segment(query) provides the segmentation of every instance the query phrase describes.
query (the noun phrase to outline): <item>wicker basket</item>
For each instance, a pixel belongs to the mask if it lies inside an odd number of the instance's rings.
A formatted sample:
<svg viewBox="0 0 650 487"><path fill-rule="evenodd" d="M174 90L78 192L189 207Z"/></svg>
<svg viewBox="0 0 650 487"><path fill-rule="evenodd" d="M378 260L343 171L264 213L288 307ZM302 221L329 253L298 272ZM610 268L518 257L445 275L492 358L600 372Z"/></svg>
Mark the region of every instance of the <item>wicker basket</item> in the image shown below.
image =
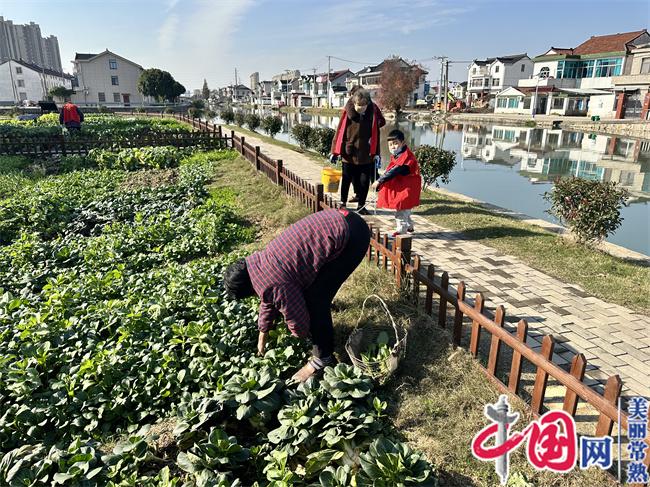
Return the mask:
<svg viewBox="0 0 650 487"><path fill-rule="evenodd" d="M345 348L354 366L358 368L380 383L384 383L397 368L400 360L404 353L406 348L407 330L396 325L395 321L383 299L374 294L369 296L364 300L359 318L356 327L350 335L346 343ZM364 315L366 304L370 298L378 300L391 322L384 325L374 325L358 327ZM390 338L388 344L391 350L390 356L384 360L374 361L363 360L361 354L366 352L372 344L375 344L378 335L383 332L387 332Z"/></svg>

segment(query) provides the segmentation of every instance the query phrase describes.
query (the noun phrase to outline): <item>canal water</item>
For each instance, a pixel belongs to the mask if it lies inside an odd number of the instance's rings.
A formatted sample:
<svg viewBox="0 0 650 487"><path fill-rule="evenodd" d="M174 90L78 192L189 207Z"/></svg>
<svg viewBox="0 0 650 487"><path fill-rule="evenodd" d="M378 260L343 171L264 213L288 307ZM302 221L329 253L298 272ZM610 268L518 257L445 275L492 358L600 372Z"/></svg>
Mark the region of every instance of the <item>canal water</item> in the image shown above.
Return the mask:
<svg viewBox="0 0 650 487"><path fill-rule="evenodd" d="M555 179L573 175L588 179L617 182L629 191L631 196L628 206L622 209L623 224L607 241L650 256L650 140L631 139L557 129L543 129L491 124L435 125L406 121L395 123L389 121L384 131L397 127L404 131L411 147L427 144L439 146L457 153L457 164L450 176L451 182L441 187L520 213L555 223L555 219L547 213L550 204L542 198L544 193L550 190ZM339 118L301 113L282 114L283 130L275 138L296 144L290 133L292 127L299 123L336 128ZM383 136L382 158L385 166L388 157L387 144Z"/></svg>

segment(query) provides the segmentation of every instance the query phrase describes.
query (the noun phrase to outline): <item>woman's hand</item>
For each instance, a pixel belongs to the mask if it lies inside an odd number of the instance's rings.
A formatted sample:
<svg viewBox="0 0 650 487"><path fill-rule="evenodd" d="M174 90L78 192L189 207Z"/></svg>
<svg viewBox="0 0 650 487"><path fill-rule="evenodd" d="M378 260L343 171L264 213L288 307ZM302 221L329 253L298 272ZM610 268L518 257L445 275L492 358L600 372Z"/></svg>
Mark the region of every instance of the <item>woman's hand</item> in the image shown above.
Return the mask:
<svg viewBox="0 0 650 487"><path fill-rule="evenodd" d="M261 332L260 330L258 340L258 354L259 356L263 356L265 352L265 347L268 336L268 332Z"/></svg>
<svg viewBox="0 0 650 487"><path fill-rule="evenodd" d="M373 190L378 191L379 185L379 181L375 181L375 183L374 181L371 187Z"/></svg>

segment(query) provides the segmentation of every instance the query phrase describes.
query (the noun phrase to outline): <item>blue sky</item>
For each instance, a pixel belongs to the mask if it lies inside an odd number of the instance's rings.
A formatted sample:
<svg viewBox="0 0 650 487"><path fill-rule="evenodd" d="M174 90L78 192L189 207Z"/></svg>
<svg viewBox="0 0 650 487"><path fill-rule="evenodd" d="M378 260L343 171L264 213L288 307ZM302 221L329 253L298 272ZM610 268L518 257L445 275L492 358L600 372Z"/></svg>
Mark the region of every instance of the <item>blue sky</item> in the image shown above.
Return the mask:
<svg viewBox="0 0 650 487"><path fill-rule="evenodd" d="M251 72L259 71L263 80L287 69L327 71L327 54L364 63L375 63L392 54L419 61L431 71L429 77L435 82L440 68L428 58L442 54L459 61L526 52L532 57L551 47L573 47L591 36L642 29L650 26L650 2L646 0L500 0L436 0L331 0L104 0L0 0L0 15L17 23L39 22L43 34L58 36L65 71L70 71L74 52L100 52L107 48L146 67L158 67L169 71L189 89L199 88L206 77L211 88L233 82L235 67L246 85ZM466 80L467 64L459 63L450 66L450 80ZM333 60L332 69L359 69L363 65Z"/></svg>

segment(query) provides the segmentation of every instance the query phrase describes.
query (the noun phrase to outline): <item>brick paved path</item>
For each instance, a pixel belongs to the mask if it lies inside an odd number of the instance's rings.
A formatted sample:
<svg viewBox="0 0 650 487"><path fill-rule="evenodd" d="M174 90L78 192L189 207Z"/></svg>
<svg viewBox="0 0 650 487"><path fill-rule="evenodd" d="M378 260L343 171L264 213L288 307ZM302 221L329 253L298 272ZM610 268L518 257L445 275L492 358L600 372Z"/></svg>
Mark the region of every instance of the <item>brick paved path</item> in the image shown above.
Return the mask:
<svg viewBox="0 0 650 487"><path fill-rule="evenodd" d="M502 304L506 309L508 328L513 329L519 319L527 319L529 326L529 346L539 349L541 345L540 334L553 334L556 340L554 363L567 368L576 352L584 353L588 363L584 382L600 390L608 376L618 373L623 381L623 396L640 395L650 398L650 318L634 312L622 306L605 302L590 295L578 286L564 283L524 264L514 257L506 255L480 243L464 239L462 234L436 225L424 217L416 215L413 217L416 227L412 247L426 262L435 264L436 272L448 271L453 286L460 280L465 280L468 298L481 291L486 299L486 309ZM304 179L319 182L321 169L313 160L294 151L273 145L246 135L246 141L261 148L262 152L275 159L282 159L285 166ZM379 211L372 218L374 224L380 222L382 231L393 231L394 221L391 212Z"/></svg>

